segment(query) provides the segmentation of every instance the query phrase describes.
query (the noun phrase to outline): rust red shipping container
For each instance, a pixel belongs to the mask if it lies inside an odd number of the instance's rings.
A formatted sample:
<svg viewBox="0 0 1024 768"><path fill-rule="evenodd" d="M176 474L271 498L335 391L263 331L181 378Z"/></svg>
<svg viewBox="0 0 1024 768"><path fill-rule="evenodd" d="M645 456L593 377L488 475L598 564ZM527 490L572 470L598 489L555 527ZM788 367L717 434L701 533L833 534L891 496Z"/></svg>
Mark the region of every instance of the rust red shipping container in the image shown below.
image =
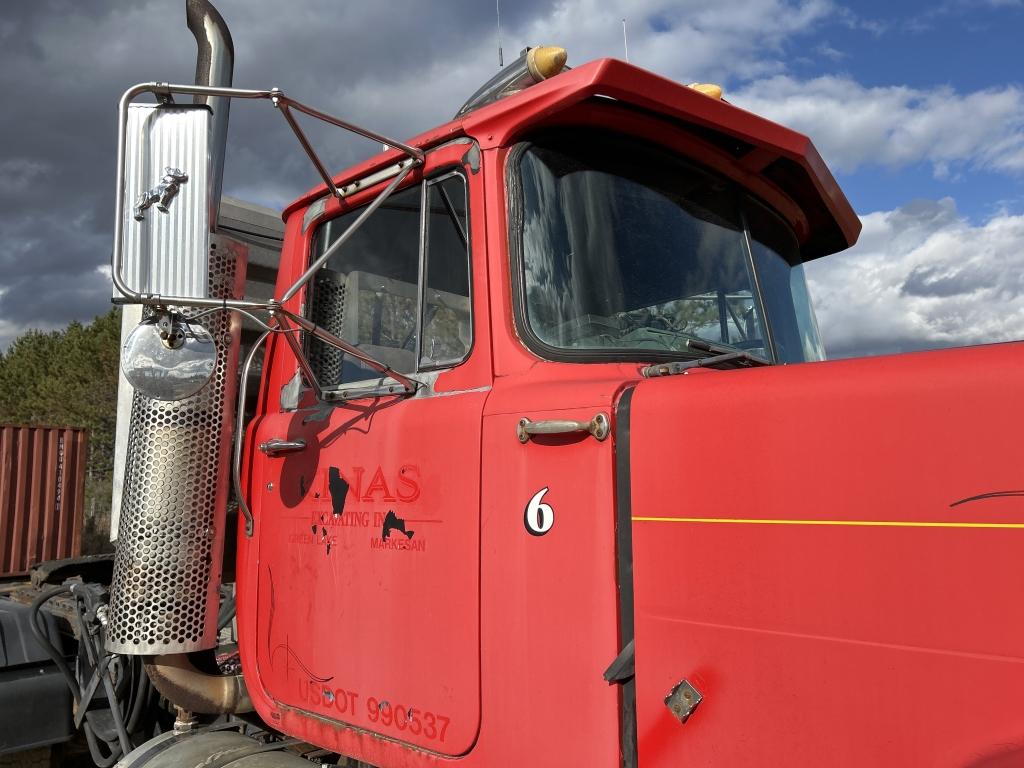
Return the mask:
<svg viewBox="0 0 1024 768"><path fill-rule="evenodd" d="M32 565L40 561L78 556L81 552L87 443L87 431L80 428L8 426L0 426L0 578L27 573Z"/></svg>

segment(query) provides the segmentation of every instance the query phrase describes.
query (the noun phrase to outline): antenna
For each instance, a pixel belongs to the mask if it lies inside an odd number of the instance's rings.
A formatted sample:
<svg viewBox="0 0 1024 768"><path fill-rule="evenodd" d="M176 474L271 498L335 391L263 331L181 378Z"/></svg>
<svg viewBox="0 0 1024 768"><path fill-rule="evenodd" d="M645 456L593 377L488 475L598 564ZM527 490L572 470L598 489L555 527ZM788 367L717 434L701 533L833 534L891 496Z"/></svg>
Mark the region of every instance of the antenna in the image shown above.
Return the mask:
<svg viewBox="0 0 1024 768"><path fill-rule="evenodd" d="M625 60L628 64L629 60L628 47L627 33L626 18L622 17L622 21L623 39L625 56Z"/></svg>
<svg viewBox="0 0 1024 768"><path fill-rule="evenodd" d="M503 60L501 36L500 13L500 0L496 0L497 31L498 56L499 62L499 69L503 67Z"/></svg>

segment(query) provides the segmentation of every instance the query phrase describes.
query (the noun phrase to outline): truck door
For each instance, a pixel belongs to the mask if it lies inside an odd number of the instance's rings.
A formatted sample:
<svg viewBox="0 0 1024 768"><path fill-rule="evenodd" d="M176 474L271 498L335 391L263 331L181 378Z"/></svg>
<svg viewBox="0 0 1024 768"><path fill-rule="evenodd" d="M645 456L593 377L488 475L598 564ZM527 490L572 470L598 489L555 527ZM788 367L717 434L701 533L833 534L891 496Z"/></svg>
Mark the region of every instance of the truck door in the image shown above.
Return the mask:
<svg viewBox="0 0 1024 768"><path fill-rule="evenodd" d="M489 681L484 700L489 722L517 722L517 728L489 729L487 744L498 755L522 755L526 764L537 766L619 766L619 691L601 676L620 650L618 633L614 491L614 437L611 427L615 393L623 373L617 367L573 367L540 362L526 374L499 378L485 408L483 486L485 505L482 544L484 679ZM519 733L531 733L530 746L524 749ZM554 430L548 434L524 434L521 429Z"/></svg>
<svg viewBox="0 0 1024 768"><path fill-rule="evenodd" d="M467 191L473 173L449 162L448 168L426 167L426 181L395 193L354 234L312 279L306 316L377 359L424 384L414 397L387 395L379 374L337 349L312 341L306 353L329 402L316 403L307 393L298 408L285 401L260 420L252 443L263 448L253 461L259 550L257 667L261 685L291 729L314 734L324 718L443 754L461 754L473 746L479 723L479 523L481 413L490 376L486 342L474 346ZM349 207L346 213L313 227L310 247L314 259L335 241L361 211ZM295 357L280 343L273 364L296 370Z"/></svg>

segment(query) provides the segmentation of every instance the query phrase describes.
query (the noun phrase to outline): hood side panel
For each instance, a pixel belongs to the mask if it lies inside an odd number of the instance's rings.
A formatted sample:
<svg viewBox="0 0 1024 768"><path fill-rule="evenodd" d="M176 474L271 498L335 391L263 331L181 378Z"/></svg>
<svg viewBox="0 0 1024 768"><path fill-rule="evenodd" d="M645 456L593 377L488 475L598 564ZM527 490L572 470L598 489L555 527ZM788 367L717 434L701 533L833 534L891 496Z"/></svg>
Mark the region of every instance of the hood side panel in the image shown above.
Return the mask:
<svg viewBox="0 0 1024 768"><path fill-rule="evenodd" d="M1024 343L857 360L696 374L642 382L632 401L631 449L638 732L640 765L754 765L771 756L788 765L962 766L1015 748L1024 734L1019 702L1024 691L1024 477L1020 443L1024 417ZM684 678L703 695L703 702L684 725L672 716L663 699Z"/></svg>

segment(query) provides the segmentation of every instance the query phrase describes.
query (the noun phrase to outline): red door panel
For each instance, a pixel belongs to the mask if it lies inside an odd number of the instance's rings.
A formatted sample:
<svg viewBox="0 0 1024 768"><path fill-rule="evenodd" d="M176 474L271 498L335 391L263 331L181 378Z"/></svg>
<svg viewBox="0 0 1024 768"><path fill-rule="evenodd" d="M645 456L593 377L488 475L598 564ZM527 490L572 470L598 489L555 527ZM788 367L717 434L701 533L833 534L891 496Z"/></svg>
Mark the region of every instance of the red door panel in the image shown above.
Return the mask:
<svg viewBox="0 0 1024 768"><path fill-rule="evenodd" d="M615 561L614 433L602 441L583 433L544 436L521 443L517 436L518 419L588 421L600 412L614 419L614 400L621 377L619 370L540 364L525 375L497 379L485 408L482 495L482 660L485 712L479 745L474 752L483 766L503 766L615 768L619 765L619 688L605 682L602 674L620 650Z"/></svg>
<svg viewBox="0 0 1024 768"><path fill-rule="evenodd" d="M467 393L386 401L368 413L361 410L365 403L333 408L326 419L304 423L311 411L269 416L259 423L256 443L275 437L304 438L309 446L303 451L276 457L258 456L256 471L267 485L260 490L260 551L257 624L267 630L257 650L258 675L265 691L279 706L347 724L443 754L460 754L472 747L479 725L479 485L481 412L486 392Z"/></svg>
<svg viewBox="0 0 1024 768"><path fill-rule="evenodd" d="M1019 439L1024 422L1024 344L775 368L710 372L643 382L633 396L631 449L635 589L638 738L641 765L786 765L973 766L1024 744L1024 602L1024 465ZM672 716L663 699L682 678L693 684L705 698L685 725Z"/></svg>

